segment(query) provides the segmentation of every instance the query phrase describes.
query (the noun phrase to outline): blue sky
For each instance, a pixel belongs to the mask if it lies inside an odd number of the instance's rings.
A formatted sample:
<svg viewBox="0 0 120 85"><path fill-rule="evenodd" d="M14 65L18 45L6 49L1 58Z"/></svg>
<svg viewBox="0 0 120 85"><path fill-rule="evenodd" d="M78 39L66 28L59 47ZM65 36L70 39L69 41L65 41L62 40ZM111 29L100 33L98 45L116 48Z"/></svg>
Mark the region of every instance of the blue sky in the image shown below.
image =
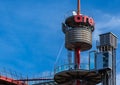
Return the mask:
<svg viewBox="0 0 120 85"><path fill-rule="evenodd" d="M66 15L73 10L76 10L76 0L0 0L0 64L1 70L3 66L4 67L15 70L16 71L25 74L39 74L43 72L47 72L52 71L60 48L64 41L64 35L61 30L61 23L63 22ZM110 31L117 35L118 37L117 61L117 77L120 76L119 67L120 69L120 61L119 57L120 53L119 54L120 46L120 42L119 38L120 34L120 11L119 13L120 4L119 6L120 0L91 0L93 1L87 0L81 0L81 6L82 4L81 10L82 14L85 14L93 17L95 21L96 25L95 30L93 34L93 48L95 48L95 41L98 40L98 35L102 33L110 32ZM64 48L63 54L64 56L68 54L66 52Z"/></svg>

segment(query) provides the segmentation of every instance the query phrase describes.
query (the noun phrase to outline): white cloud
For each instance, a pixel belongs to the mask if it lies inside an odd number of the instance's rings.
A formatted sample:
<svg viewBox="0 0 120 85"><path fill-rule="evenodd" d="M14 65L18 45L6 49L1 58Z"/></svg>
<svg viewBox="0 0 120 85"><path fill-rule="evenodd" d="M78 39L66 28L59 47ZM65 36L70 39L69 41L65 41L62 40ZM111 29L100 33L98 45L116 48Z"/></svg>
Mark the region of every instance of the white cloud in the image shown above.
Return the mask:
<svg viewBox="0 0 120 85"><path fill-rule="evenodd" d="M94 12L95 19L96 25L96 29L98 29L102 31L107 30L108 31L112 29L113 30L118 27L120 27L120 16L116 15L112 15L108 13L105 13L101 11L96 10L96 12ZM118 30L120 29L115 29Z"/></svg>
<svg viewBox="0 0 120 85"><path fill-rule="evenodd" d="M116 15L112 15L108 13L103 13L102 11L96 10L96 12L94 12L93 17L94 15L95 25L95 31L93 33L93 41L99 40L98 39L100 34L102 33L111 32L109 31L114 32L115 32L115 33L120 34L116 32L118 32L120 31L119 27L120 29L120 16ZM118 42L119 44L120 42L120 41Z"/></svg>
<svg viewBox="0 0 120 85"><path fill-rule="evenodd" d="M105 19L105 21L101 21L96 24L97 26L96 27L100 29L108 28L108 30L112 28L116 29L114 28L119 27L120 27L120 23L119 25L120 21L120 17L118 16L112 16L111 15L104 17Z"/></svg>

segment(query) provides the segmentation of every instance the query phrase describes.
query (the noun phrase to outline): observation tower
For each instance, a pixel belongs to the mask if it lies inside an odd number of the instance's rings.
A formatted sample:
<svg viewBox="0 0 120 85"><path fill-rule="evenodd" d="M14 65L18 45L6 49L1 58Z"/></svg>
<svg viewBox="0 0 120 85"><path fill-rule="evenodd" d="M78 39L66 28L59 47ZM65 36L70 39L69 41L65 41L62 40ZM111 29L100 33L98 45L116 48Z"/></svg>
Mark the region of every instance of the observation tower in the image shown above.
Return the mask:
<svg viewBox="0 0 120 85"><path fill-rule="evenodd" d="M54 78L55 82L59 85L95 85L99 84L106 85L116 85L115 81L116 77L115 71L116 67L115 66L116 62L115 51L117 43L117 37L113 35L110 31L110 33L101 34L100 37L100 44L97 46L98 50L99 51L90 51L89 54L88 64L88 68L85 68L80 61L82 58L82 56L80 56L80 53L86 51L90 50L92 47L92 33L94 32L95 28L95 24L93 18L90 17L85 15L82 15L80 9L80 0L77 0L77 10L74 15L68 16L62 24L62 30L65 35L65 48L69 51L75 52L74 53L74 58L73 62L68 62L70 63L59 66L56 66L55 69L55 73ZM104 40L104 41L102 40L103 38ZM93 60L93 62L90 61ZM90 55L93 54L92 56ZM112 61L113 59L113 63ZM105 43L107 44L104 44ZM94 68L91 68L92 67Z"/></svg>
<svg viewBox="0 0 120 85"><path fill-rule="evenodd" d="M93 18L86 16L87 15L82 15L80 11L80 0L76 0L78 1L77 6L77 10L76 15L73 15L66 18L62 25L62 29L65 35L65 45L66 49L71 50L69 51L74 51L74 63L71 69L70 70L66 70L59 72L55 74L54 79L58 84L71 85L75 84L76 85L94 85L100 82L100 75L98 75L95 71L83 70L81 67L80 59L83 57L80 57L80 52L87 51L91 49L92 47L92 32L93 32L95 28L94 27L94 22Z"/></svg>

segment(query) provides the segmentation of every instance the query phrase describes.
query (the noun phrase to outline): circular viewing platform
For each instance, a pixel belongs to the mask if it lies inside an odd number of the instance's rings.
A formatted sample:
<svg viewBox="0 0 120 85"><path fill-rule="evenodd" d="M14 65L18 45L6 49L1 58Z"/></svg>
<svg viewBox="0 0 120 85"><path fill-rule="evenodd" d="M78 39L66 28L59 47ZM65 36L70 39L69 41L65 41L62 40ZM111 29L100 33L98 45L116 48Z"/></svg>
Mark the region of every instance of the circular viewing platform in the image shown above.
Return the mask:
<svg viewBox="0 0 120 85"><path fill-rule="evenodd" d="M69 85L66 83L69 83L76 80L80 80L82 83L82 81L87 83L85 84L88 85L88 84L91 85L95 85L101 82L102 81L102 77L101 73L97 72L99 71L94 70L90 70L89 67L90 66L84 65L81 64L80 69L76 69L75 66L75 64L67 64L69 65L65 64L67 65L57 66L59 67L55 68L55 74L54 78L55 82L59 83L57 84L62 84ZM71 85L73 84L68 84Z"/></svg>

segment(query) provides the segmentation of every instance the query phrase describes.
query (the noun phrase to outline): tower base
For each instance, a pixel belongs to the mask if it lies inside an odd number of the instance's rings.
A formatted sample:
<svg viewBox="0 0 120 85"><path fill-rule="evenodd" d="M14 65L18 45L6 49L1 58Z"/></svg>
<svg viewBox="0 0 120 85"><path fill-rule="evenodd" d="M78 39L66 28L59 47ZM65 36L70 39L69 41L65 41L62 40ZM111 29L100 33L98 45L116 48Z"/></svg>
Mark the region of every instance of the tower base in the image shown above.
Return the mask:
<svg viewBox="0 0 120 85"><path fill-rule="evenodd" d="M60 72L55 74L54 78L55 82L56 82L61 85L73 85L74 81L76 80L80 80L81 84L82 85L95 85L101 82L101 78L103 78L100 76L102 75L95 71L83 70L78 69L80 70L76 70L72 69L74 70L69 70Z"/></svg>

